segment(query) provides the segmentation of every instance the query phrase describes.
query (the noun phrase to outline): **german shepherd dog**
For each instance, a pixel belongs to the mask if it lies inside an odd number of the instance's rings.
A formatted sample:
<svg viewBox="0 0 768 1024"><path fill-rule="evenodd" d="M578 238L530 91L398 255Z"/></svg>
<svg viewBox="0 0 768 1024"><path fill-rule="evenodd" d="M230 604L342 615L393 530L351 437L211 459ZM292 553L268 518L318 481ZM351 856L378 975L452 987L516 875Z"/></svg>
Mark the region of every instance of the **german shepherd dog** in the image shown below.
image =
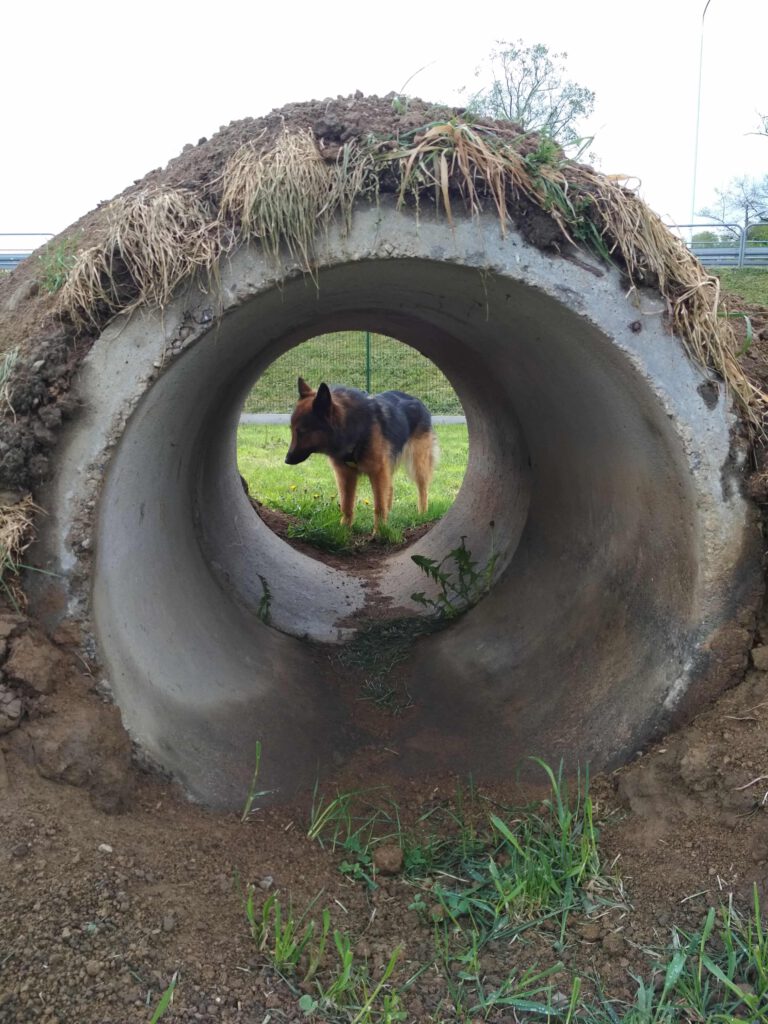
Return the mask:
<svg viewBox="0 0 768 1024"><path fill-rule="evenodd" d="M342 524L351 526L355 513L355 497L359 473L370 477L374 500L374 533L386 522L393 504L393 472L402 460L408 474L418 487L418 509L421 514L427 510L428 493L436 458L436 442L429 411L420 400L400 391L389 391L371 396L358 389L321 384L315 392L300 376L298 382L299 399L291 417L291 443L284 462L291 465L299 464L315 453L326 455L332 465L337 482Z"/></svg>

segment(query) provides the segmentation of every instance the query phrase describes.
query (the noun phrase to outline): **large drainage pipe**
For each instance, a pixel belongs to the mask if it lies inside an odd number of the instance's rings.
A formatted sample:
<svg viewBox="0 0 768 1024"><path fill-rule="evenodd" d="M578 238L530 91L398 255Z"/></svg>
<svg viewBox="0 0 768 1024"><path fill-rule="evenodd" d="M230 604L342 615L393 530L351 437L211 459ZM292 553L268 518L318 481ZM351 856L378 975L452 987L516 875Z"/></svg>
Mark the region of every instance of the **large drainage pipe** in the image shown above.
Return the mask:
<svg viewBox="0 0 768 1024"><path fill-rule="evenodd" d="M385 206L358 209L349 235L332 231L319 244L317 281L244 248L225 264L215 295L190 289L160 314L140 313L107 328L82 366L80 388L84 410L65 439L48 503L57 512L44 527L43 545L66 582L70 603L87 602L98 652L129 731L144 753L183 782L190 795L213 806L240 806L252 772L256 739L263 743L261 786L288 797L358 751L404 771L471 771L483 779L511 773L527 754L604 765L620 762L669 722L732 681L749 645L745 629L758 589L758 541L753 512L738 488L729 397L691 363L664 324L664 304L656 293L626 295L618 270L546 255L512 232L502 239L495 217L429 223ZM242 401L261 371L279 354L312 335L349 326L380 331L415 346L448 374L466 411L471 446L465 482L450 512L415 546L384 561L377 588L395 615L425 583L409 556L416 551L439 560L462 538L482 565L492 540L501 555L491 593L453 626L420 640L397 670L416 707L388 723L386 742L355 721L354 707L334 684L324 643L342 642L371 594L353 573L330 567L290 549L253 512L237 478L236 431ZM259 615L265 580L271 593L270 624Z"/></svg>

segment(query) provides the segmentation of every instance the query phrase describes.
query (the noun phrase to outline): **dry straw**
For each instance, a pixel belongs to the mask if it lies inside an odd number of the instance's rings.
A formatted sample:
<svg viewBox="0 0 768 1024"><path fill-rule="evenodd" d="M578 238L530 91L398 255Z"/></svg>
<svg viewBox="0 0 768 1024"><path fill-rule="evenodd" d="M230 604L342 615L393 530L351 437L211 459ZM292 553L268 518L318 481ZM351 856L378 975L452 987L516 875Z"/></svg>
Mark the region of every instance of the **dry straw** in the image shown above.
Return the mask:
<svg viewBox="0 0 768 1024"><path fill-rule="evenodd" d="M224 230L231 227L239 241L259 240L264 249L275 261L279 260L281 247L285 246L306 272L312 273L316 238L338 210L348 219L355 200L370 191L375 180L372 160L364 155L352 160L353 146L343 146L336 163L326 161L320 154L313 134L309 129L294 133L283 130L270 148L262 147L263 135L239 148L227 163L222 178L222 194L219 217Z"/></svg>
<svg viewBox="0 0 768 1024"><path fill-rule="evenodd" d="M154 188L120 198L110 206L108 227L100 243L80 253L61 295L61 307L76 324L100 327L118 313L145 304L164 307L181 283L214 271L223 254L234 245L256 239L274 260L285 248L307 273L314 273L316 240L337 213L348 224L355 200L376 198L384 180L391 191L393 181L401 204L431 194L453 224L456 201L474 216L490 203L496 211L503 234L520 210L536 206L551 218L565 254L571 245L585 246L605 260L616 262L633 285L655 285L667 301L671 326L695 361L716 371L732 390L751 424L759 428L767 396L747 379L738 362L735 336L726 319L718 317L719 285L635 193L616 180L567 159L549 139L511 131L509 126L476 124L457 118L433 123L399 138L365 137L344 144L335 161L323 158L311 130L283 131L272 141L263 134L238 149L227 162L219 182L222 200L214 211L195 189Z"/></svg>
<svg viewBox="0 0 768 1024"><path fill-rule="evenodd" d="M79 253L61 293L60 305L75 323L97 326L117 314L145 304L163 308L181 283L189 280L201 271L208 274L215 268L221 254L221 245L217 228L205 203L195 191L159 187L143 190L115 200L109 207L107 229L102 242Z"/></svg>
<svg viewBox="0 0 768 1024"><path fill-rule="evenodd" d="M730 323L720 315L720 280L714 275L708 274L688 249L639 198L635 193L621 186L620 182L575 165L573 186L591 203L602 226L603 238L610 242L610 255L618 253L631 283L655 283L668 302L670 322L674 332L682 341L692 359L702 365L714 369L732 389L744 412L755 427L761 427L767 396L747 378L738 361L738 344Z"/></svg>
<svg viewBox="0 0 768 1024"><path fill-rule="evenodd" d="M34 524L35 516L43 511L34 502L31 495L27 495L19 501L11 504L0 504L0 587L16 609L23 609L26 605L26 598L20 579L20 572L23 567L23 555L34 539Z"/></svg>

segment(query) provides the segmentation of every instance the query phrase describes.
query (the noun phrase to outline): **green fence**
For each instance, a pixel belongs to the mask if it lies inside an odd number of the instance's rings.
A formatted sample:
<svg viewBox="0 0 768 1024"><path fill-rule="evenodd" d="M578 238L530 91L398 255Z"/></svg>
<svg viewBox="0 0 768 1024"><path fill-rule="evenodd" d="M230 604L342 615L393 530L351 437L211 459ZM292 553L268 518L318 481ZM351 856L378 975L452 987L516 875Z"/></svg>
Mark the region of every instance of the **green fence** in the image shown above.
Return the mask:
<svg viewBox="0 0 768 1024"><path fill-rule="evenodd" d="M244 407L244 412L265 413L289 413L297 399L297 379L300 375L315 388L322 382L360 388L371 393L394 389L403 391L422 399L433 414L461 415L463 411L454 390L442 372L428 359L411 347L394 339L374 333L349 331L322 335L307 341L290 350L270 365L249 394Z"/></svg>

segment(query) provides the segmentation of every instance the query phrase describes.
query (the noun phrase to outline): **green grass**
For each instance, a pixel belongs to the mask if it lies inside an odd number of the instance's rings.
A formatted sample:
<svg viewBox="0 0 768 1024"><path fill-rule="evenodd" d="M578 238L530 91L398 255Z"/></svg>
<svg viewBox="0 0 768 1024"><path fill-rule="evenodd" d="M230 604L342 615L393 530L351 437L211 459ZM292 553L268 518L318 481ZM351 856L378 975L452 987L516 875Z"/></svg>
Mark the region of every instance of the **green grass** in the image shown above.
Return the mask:
<svg viewBox="0 0 768 1024"><path fill-rule="evenodd" d="M537 760L549 781L549 796L534 806L501 809L489 814L473 788L457 787L453 802L427 813L410 830L402 827L398 806L384 795L368 792L338 793L327 801L315 792L307 836L344 856L339 870L376 888L372 854L378 844L396 842L404 853L403 874L429 902L437 920L450 922L458 931L468 927L470 941L483 947L491 941L510 940L532 920L556 917L564 923L572 910L589 913L617 901L618 887L602 874L588 773L569 786L560 771L556 773L547 765ZM360 870L349 870L350 862L358 864Z"/></svg>
<svg viewBox="0 0 768 1024"><path fill-rule="evenodd" d="M562 1009L550 978L564 968L560 960L544 967L511 968L504 978L488 981L482 959L491 948L499 950L548 918L563 918L563 929L571 909L590 914L614 900L615 886L601 871L587 775L568 788L562 776L540 762L550 785L550 797L531 806L505 809L493 804L494 814L472 786L458 786L452 800L438 803L407 828L402 822L398 806L383 790L337 793L328 799L315 791L307 836L339 859L338 870L351 881L376 890L375 849L383 843L398 843L404 855L400 895L432 930L432 950L424 960L401 967L395 950L376 984L354 961L350 934L332 931L340 965L328 969L325 953L331 928L328 909L312 916L313 903L298 917L269 897L258 915L250 891L246 911L254 938L267 959L291 982L311 980L318 993L301 997L300 1008L309 1013L326 1010L327 1020L385 1022L410 1019L402 1010L410 990L418 990L421 977L442 976L446 994L438 1012L428 1018L436 1023L495 1019L500 1010L526 1015L518 1019L575 1020L581 981L573 978L570 999Z"/></svg>
<svg viewBox="0 0 768 1024"><path fill-rule="evenodd" d="M46 246L38 257L41 275L40 282L43 289L51 294L59 291L67 280L76 258L78 245L78 240L72 236Z"/></svg>
<svg viewBox="0 0 768 1024"><path fill-rule="evenodd" d="M173 974L169 984L162 994L150 1020L150 1024L158 1024L168 1008L172 1005L174 992L178 981L178 971Z"/></svg>
<svg viewBox="0 0 768 1024"><path fill-rule="evenodd" d="M372 978L368 964L355 955L350 932L333 927L330 912L325 906L314 916L317 897L297 917L290 902L284 906L276 894L270 894L258 913L254 899L256 889L250 885L246 897L246 916L259 951L296 996L298 1009L307 1017L350 1024L391 1024L402 1019L399 993L388 984L401 954L399 947L391 954L378 980Z"/></svg>
<svg viewBox="0 0 768 1024"><path fill-rule="evenodd" d="M595 971L569 963L580 932L571 933L570 915L596 920L612 907L622 915L612 919L620 926L629 910L621 883L603 868L587 772L568 785L562 773L538 761L550 787L547 797L533 804L507 808L482 797L473 787L458 786L453 799L438 801L409 827L403 824L398 806L383 789L340 793L325 799L316 789L307 836L321 845L350 884L378 888L374 854L379 843L398 844L405 855L401 874L387 885L387 902L400 901L421 917L432 939L423 943L405 935L407 949L380 957L377 975L355 953L357 934L336 929L319 895L300 913L271 894L258 909L254 887L248 889L246 912L254 940L264 958L281 975L305 1017L342 1024L386 1024L413 1019L406 1010L409 999L438 976L443 982L439 1004L423 1020L436 1024L468 1024L480 1021L544 1021L565 1024L725 1024L741 1020L768 1024L768 935L755 888L751 905L737 909L733 901L709 909L696 929L672 928L669 945L644 949L648 965L631 974L635 991L628 999L609 995ZM526 963L524 950L531 939L552 953ZM359 925L363 934L371 923L363 918Z"/></svg>
<svg viewBox="0 0 768 1024"><path fill-rule="evenodd" d="M741 297L749 303L768 307L768 268L724 268L712 270L720 279L725 290Z"/></svg>
<svg viewBox="0 0 768 1024"><path fill-rule="evenodd" d="M359 331L348 331L319 336L297 346L276 359L265 371L249 394L244 406L245 412L291 412L297 398L297 378L302 375L315 389L321 382L359 388L374 393L389 390L402 390L423 400L433 414L462 414L462 407L448 380L432 362L412 347L396 340L374 333ZM370 340L368 357L366 351L366 332Z"/></svg>
<svg viewBox="0 0 768 1024"><path fill-rule="evenodd" d="M248 483L251 495L267 506L294 517L296 521L290 531L291 535L328 550L351 550L373 531L373 501L368 477L361 476L357 492L356 519L351 530L341 525L335 477L325 456L314 455L300 465L288 466L283 462L291 439L288 425L245 424L240 427L238 433L238 468ZM394 505L383 540L396 543L401 539L402 531L441 518L451 506L461 485L466 467L468 448L467 427L461 424L435 425L441 452L432 485L426 514L419 516L416 503L417 489L401 469L396 473Z"/></svg>

